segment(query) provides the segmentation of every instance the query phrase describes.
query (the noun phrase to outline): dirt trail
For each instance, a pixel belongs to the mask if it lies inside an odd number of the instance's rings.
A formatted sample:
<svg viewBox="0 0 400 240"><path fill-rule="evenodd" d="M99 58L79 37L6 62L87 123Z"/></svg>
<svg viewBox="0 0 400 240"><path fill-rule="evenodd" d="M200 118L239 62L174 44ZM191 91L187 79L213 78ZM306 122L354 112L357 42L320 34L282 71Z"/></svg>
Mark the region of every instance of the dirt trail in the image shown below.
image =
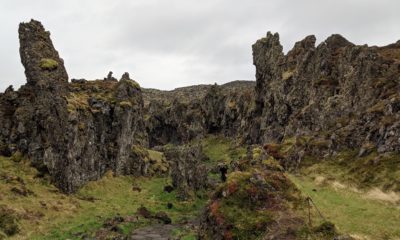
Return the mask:
<svg viewBox="0 0 400 240"><path fill-rule="evenodd" d="M173 238L172 234L172 230L177 228L177 226L171 225L161 225L156 224L158 225L154 225L138 229L134 231L131 235L129 239L132 240L172 240Z"/></svg>

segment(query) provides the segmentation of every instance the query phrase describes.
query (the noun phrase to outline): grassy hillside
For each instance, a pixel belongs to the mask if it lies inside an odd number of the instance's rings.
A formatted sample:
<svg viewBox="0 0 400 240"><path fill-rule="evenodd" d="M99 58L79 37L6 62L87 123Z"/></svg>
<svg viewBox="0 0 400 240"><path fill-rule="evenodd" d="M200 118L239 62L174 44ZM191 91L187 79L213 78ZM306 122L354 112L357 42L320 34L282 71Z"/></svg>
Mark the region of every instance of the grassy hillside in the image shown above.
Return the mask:
<svg viewBox="0 0 400 240"><path fill-rule="evenodd" d="M297 176L291 175L290 178L304 194L311 197L324 216L328 220L335 223L339 230L353 235L359 239L365 239L369 240L380 239L400 239L400 230L399 226L400 220L400 203L392 203L373 198L365 192L348 187L336 181L329 182L321 176L314 178L303 176ZM322 220L314 208L312 213L314 224L318 224Z"/></svg>
<svg viewBox="0 0 400 240"><path fill-rule="evenodd" d="M94 235L107 219L117 216L133 216L139 207L144 206L151 211L165 211L171 218L173 223L177 223L197 214L205 203L205 199L196 198L192 201L184 202L178 202L175 197L175 192L167 193L162 190L169 182L168 178L150 178L114 177L109 173L101 180L89 183L77 193L72 195L65 195L61 193L44 177L37 177L37 171L28 164L30 163L18 157L10 158L0 157L0 206L6 209L7 214L15 217L18 232L9 239L80 239L80 237ZM141 218L137 221L121 226L123 232L128 232L133 228L150 224L149 220ZM173 209L167 209L167 203L173 203ZM141 191L132 191L133 186ZM3 226L0 225L0 229L4 231ZM0 214L0 218L6 217Z"/></svg>

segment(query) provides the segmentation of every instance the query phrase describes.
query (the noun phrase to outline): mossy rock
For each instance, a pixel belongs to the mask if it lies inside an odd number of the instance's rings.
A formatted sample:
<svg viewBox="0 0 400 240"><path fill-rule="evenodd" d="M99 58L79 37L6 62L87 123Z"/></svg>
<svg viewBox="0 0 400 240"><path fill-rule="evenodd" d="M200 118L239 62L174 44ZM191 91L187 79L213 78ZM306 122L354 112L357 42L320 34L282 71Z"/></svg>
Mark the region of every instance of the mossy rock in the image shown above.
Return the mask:
<svg viewBox="0 0 400 240"><path fill-rule="evenodd" d="M262 148L258 146L259 147L254 147L252 150L253 159L256 160L260 159L260 156L261 158L263 152Z"/></svg>
<svg viewBox="0 0 400 240"><path fill-rule="evenodd" d="M23 159L23 155L20 151L16 151L11 157L11 160L15 162L19 162Z"/></svg>
<svg viewBox="0 0 400 240"><path fill-rule="evenodd" d="M334 237L337 233L336 228L334 224L328 221L327 221L325 222L324 222L318 226L314 228L314 232L318 234L322 235L326 237Z"/></svg>
<svg viewBox="0 0 400 240"><path fill-rule="evenodd" d="M147 158L147 159L149 158L149 154L146 148L143 147L139 145L133 145L131 151L132 149L132 152L136 155L141 157L142 158Z"/></svg>
<svg viewBox="0 0 400 240"><path fill-rule="evenodd" d="M267 226L274 222L276 209L289 214L289 209L293 209L297 202L303 202L299 192L293 183L281 172L258 170L256 167L249 171L237 171L229 174L226 183L220 185L214 195L213 200L208 206L209 216L222 232L225 239L257 239L263 235L267 230Z"/></svg>
<svg viewBox="0 0 400 240"><path fill-rule="evenodd" d="M262 161L262 165L267 169L277 171L284 171L283 167L280 164L277 160L272 157L268 157L270 158L265 159Z"/></svg>
<svg viewBox="0 0 400 240"><path fill-rule="evenodd" d="M42 60L41 58L40 64L40 68L44 70L53 70L57 69L57 68L59 64L56 60L49 58L43 58Z"/></svg>
<svg viewBox="0 0 400 240"><path fill-rule="evenodd" d="M9 209L5 206L0 206L0 232L2 232L8 236L10 236L14 235L19 232L20 229L17 218L13 210ZM0 235L1 237L1 233Z"/></svg>
<svg viewBox="0 0 400 240"><path fill-rule="evenodd" d="M152 175L150 176L159 175L164 175L168 173L169 169L169 164L165 157L161 152L150 150L142 146L138 145L133 145L132 148L132 154L143 161L143 163L147 165L148 167L146 172L144 173L147 175Z"/></svg>

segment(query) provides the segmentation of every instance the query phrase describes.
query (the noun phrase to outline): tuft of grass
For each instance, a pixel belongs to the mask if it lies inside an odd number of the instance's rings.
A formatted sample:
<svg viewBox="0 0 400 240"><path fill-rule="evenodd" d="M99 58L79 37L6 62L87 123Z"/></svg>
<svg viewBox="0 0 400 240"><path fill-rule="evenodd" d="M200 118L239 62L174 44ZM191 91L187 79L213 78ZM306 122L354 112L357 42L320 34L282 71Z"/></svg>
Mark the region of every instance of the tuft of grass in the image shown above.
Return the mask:
<svg viewBox="0 0 400 240"><path fill-rule="evenodd" d="M0 232L3 232L5 235L10 236L14 235L19 232L20 228L18 223L17 218L14 211L10 209L5 206L0 206Z"/></svg>
<svg viewBox="0 0 400 240"><path fill-rule="evenodd" d="M133 106L131 102L129 101L121 101L119 104L120 107L125 108L131 108Z"/></svg>
<svg viewBox="0 0 400 240"><path fill-rule="evenodd" d="M196 232L192 229L187 228L183 227L181 227L174 229L172 232L173 236L177 239L186 240L198 240Z"/></svg>
<svg viewBox="0 0 400 240"><path fill-rule="evenodd" d="M290 71L286 71L282 73L282 79L285 81L293 77L294 73L293 69L292 71L288 70Z"/></svg>

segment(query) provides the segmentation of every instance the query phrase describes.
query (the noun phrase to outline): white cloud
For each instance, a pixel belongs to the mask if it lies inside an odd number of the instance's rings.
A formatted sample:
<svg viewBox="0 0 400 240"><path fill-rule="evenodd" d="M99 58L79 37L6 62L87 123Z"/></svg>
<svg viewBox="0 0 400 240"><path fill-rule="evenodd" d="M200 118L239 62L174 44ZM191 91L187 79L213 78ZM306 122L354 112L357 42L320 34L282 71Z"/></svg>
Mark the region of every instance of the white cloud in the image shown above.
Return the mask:
<svg viewBox="0 0 400 240"><path fill-rule="evenodd" d="M92 79L104 77L110 69L119 77L124 71L129 71L142 86L165 89L194 84L218 82L222 83L237 79L254 79L254 69L252 62L251 45L268 31L279 32L285 51L289 50L295 42L310 34L316 34L319 43L333 33L339 33L356 44L385 45L400 39L399 16L400 2L396 0L383 0L379 1L365 0L272 0L268 1L262 0L133 0L73 0L65 1L43 0L0 0L0 21L1 33L0 58L2 74L0 85L0 92L10 85L18 86L25 83L24 71L19 61L17 28L19 22L28 21L32 18L42 21L47 30L51 31L54 44L64 59L70 77Z"/></svg>

